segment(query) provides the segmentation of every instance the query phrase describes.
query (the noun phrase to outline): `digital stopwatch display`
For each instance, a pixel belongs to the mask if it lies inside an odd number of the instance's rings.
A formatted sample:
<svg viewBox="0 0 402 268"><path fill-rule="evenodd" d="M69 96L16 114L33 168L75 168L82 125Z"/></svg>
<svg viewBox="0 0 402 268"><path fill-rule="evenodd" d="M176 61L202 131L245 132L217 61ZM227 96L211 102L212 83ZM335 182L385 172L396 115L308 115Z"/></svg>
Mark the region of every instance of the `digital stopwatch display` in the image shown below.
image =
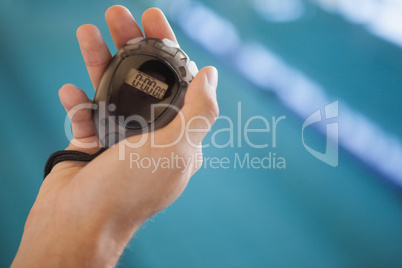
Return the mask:
<svg viewBox="0 0 402 268"><path fill-rule="evenodd" d="M158 129L165 126L177 115L184 103L185 92L198 70L194 62L190 61L188 57L175 42L167 39L145 39L139 40L130 40L126 46L119 50L113 58L102 77L95 95L94 102L98 107L94 110L93 115L95 130L100 142L106 147L110 147L121 140L131 136Z"/></svg>
<svg viewBox="0 0 402 268"><path fill-rule="evenodd" d="M136 69L132 69L129 73L126 79L125 83L131 86L136 89L148 94L160 100L162 100L165 95L168 88L168 85L151 76L144 73Z"/></svg>

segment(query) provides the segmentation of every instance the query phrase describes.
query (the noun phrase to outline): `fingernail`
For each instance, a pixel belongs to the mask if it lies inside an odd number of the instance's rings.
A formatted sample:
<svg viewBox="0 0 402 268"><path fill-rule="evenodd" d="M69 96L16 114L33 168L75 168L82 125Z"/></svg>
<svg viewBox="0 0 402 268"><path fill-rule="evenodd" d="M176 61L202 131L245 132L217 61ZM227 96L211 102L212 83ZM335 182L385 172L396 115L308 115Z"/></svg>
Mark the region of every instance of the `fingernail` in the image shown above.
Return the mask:
<svg viewBox="0 0 402 268"><path fill-rule="evenodd" d="M216 68L211 66L212 67L209 67L206 75L207 75L208 84L215 90L216 90L218 82L218 72Z"/></svg>

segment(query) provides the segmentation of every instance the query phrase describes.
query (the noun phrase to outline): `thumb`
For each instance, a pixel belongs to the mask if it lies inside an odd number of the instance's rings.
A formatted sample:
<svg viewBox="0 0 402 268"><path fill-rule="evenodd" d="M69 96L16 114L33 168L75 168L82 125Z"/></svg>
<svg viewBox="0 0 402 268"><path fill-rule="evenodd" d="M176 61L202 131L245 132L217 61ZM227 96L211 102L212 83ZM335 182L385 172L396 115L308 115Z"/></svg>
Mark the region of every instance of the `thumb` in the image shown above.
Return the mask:
<svg viewBox="0 0 402 268"><path fill-rule="evenodd" d="M183 107L177 116L168 126L177 131L184 130L187 141L197 145L200 143L216 120L219 114L219 109L217 101L216 89L218 82L218 70L214 67L210 66L201 69L191 83L186 93Z"/></svg>

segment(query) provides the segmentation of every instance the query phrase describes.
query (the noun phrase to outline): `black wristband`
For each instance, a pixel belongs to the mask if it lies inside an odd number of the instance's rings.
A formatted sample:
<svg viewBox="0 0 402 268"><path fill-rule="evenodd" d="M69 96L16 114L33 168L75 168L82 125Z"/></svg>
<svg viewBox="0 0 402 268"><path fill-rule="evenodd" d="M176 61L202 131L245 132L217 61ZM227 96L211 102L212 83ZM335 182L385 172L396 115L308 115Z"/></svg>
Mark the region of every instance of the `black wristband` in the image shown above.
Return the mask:
<svg viewBox="0 0 402 268"><path fill-rule="evenodd" d="M76 161L89 162L98 156L103 152L107 149L106 148L102 148L96 153L91 155L89 154L78 151L70 150L66 150L58 151L52 154L47 161L45 165L44 172L44 180L51 171L52 169L57 163L64 161Z"/></svg>

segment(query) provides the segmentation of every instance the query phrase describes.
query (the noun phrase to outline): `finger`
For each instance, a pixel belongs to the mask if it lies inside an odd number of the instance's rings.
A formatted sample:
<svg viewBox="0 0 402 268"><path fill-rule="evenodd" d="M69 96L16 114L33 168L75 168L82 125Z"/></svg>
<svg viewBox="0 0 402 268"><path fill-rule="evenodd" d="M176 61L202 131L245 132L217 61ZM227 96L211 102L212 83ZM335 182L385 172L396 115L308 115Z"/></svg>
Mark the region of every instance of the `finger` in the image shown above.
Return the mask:
<svg viewBox="0 0 402 268"><path fill-rule="evenodd" d="M60 100L66 111L69 116L71 122L73 135L75 139L84 139L95 135L95 131L93 126L92 117L91 102L83 91L75 86L71 84L65 84L59 91L59 96Z"/></svg>
<svg viewBox="0 0 402 268"><path fill-rule="evenodd" d="M157 8L150 8L143 13L142 19L142 23L144 30L146 38L157 38L162 39L167 38L173 41L177 42L175 35L168 22L166 18L161 10Z"/></svg>
<svg viewBox="0 0 402 268"><path fill-rule="evenodd" d="M104 40L103 39L99 30L96 26L87 24L79 27L77 31L77 37L83 58L87 68L90 78L95 89L96 89L98 85L102 75L104 71L112 57L108 48Z"/></svg>
<svg viewBox="0 0 402 268"><path fill-rule="evenodd" d="M126 44L128 40L138 37L142 37L143 35L141 30L128 9L120 5L116 5L109 8L108 9L105 14L105 18L115 45L117 49L119 49Z"/></svg>
<svg viewBox="0 0 402 268"><path fill-rule="evenodd" d="M185 97L184 105L179 114L179 115L167 126L173 130L184 130L186 136L183 140L187 141L191 145L199 145L204 137L216 120L219 114L219 109L217 101L216 89L218 81L218 71L213 67L204 67L197 75L190 84Z"/></svg>

